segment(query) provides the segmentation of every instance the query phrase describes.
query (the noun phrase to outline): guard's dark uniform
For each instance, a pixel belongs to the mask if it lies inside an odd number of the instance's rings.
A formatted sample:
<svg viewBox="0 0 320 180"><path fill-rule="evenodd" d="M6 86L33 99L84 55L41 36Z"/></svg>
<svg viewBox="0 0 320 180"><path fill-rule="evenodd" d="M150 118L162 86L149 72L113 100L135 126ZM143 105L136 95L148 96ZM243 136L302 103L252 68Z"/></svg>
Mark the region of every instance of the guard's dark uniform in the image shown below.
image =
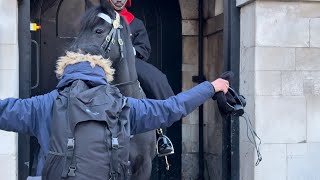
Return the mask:
<svg viewBox="0 0 320 180"><path fill-rule="evenodd" d="M169 84L165 74L164 74L158 69L152 65L146 62L149 58L151 53L151 47L148 35L144 25L142 21L131 14L127 9L123 9L120 15L124 17L128 24L129 24L132 36L132 42L136 52L136 67L138 76L138 80L140 81L142 89L145 91L147 98L154 99L165 99L175 94ZM149 75L152 74L152 76Z"/></svg>
<svg viewBox="0 0 320 180"><path fill-rule="evenodd" d="M146 62L149 58L151 53L151 47L148 35L144 25L142 21L136 17L125 8L119 13L126 21L129 24L132 36L132 41L136 54L136 68L139 82L146 95L150 99L166 99L175 94L169 84L165 74L164 74L158 69L154 66ZM173 154L174 152L173 146L169 138L163 135L162 129L157 130L159 137L157 142L158 152L160 156ZM130 4L132 4L130 0L126 2ZM149 75L152 74L152 76Z"/></svg>

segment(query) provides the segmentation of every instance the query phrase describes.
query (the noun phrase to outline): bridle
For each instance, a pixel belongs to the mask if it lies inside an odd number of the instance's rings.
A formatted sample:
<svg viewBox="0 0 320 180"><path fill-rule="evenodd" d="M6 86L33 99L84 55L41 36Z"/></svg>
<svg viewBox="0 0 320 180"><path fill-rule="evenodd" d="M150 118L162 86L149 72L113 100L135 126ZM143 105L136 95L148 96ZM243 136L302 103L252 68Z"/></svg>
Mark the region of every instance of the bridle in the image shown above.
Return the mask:
<svg viewBox="0 0 320 180"><path fill-rule="evenodd" d="M104 13L99 13L97 16L101 18L107 22L108 23L112 25L112 28L106 37L102 44L100 48L104 53L105 57L107 56L111 49L112 45L114 45L116 40L115 39L116 35L118 39L118 41L117 41L120 47L120 51L121 57L120 62L123 58L124 60L124 43L121 37L121 35L120 30L124 28L123 27L120 23L120 15L115 10L116 16L116 18L114 19L110 19L112 18L108 15ZM130 81L116 84L113 85L118 87L120 86L123 86L130 85L138 83L138 79Z"/></svg>
<svg viewBox="0 0 320 180"><path fill-rule="evenodd" d="M121 35L120 31L123 27L120 23L120 17L119 13L115 12L116 13L116 17L114 20L110 18L110 16L106 14L102 13L98 13L100 14L96 15L104 20L108 23L112 25L112 28L106 37L102 44L100 48L107 56L110 51L112 46L113 45L114 45L116 40L115 39L116 35L118 39L117 41L120 47L121 60L122 59L124 58L124 43L121 37Z"/></svg>

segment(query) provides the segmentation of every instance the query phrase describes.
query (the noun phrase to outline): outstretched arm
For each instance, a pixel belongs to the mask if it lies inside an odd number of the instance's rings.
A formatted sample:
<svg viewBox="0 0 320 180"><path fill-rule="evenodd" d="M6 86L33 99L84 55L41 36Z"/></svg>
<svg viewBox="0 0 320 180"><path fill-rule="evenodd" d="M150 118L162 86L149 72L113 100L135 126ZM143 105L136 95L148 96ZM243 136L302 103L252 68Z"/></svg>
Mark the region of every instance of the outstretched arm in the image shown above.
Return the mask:
<svg viewBox="0 0 320 180"><path fill-rule="evenodd" d="M0 100L0 129L3 130L16 132L21 133L26 133L32 135L37 136L39 129L44 127L47 117L51 116L51 110L53 103L54 98L57 96L57 91L53 91L47 94L26 99L11 98Z"/></svg>
<svg viewBox="0 0 320 180"><path fill-rule="evenodd" d="M162 127L169 127L175 122L179 120L184 117L190 113L195 109L213 96L215 92L222 91L227 92L228 86L229 86L226 80L219 79L211 83L206 81L187 91L180 93L165 100L161 100L141 99L128 98L128 103L131 108L130 116L131 124L131 134L137 134L141 133Z"/></svg>

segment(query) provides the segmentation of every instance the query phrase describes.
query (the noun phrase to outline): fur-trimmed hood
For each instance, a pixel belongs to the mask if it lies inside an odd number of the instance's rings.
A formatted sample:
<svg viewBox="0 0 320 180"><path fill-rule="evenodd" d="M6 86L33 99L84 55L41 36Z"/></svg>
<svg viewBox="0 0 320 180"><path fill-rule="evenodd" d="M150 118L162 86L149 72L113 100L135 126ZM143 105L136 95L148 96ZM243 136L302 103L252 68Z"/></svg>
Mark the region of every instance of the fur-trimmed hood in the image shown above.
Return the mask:
<svg viewBox="0 0 320 180"><path fill-rule="evenodd" d="M56 88L60 88L75 80L81 79L82 80L89 81L96 85L109 83L113 81L113 77L115 70L111 67L112 63L109 59L105 59L101 56L86 54L77 53L71 52L67 52L66 55L59 58L56 65L56 77L60 80Z"/></svg>

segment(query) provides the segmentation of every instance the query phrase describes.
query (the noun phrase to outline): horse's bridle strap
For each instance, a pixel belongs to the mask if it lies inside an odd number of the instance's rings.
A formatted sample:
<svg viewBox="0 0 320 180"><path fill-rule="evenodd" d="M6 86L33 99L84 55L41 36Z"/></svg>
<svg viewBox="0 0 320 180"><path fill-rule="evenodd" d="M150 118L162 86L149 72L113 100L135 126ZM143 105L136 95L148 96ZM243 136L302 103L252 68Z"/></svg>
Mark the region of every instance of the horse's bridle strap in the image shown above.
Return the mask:
<svg viewBox="0 0 320 180"><path fill-rule="evenodd" d="M99 13L97 16L103 19L110 24L114 23L112 22L114 21L110 18L111 17L103 13Z"/></svg>

